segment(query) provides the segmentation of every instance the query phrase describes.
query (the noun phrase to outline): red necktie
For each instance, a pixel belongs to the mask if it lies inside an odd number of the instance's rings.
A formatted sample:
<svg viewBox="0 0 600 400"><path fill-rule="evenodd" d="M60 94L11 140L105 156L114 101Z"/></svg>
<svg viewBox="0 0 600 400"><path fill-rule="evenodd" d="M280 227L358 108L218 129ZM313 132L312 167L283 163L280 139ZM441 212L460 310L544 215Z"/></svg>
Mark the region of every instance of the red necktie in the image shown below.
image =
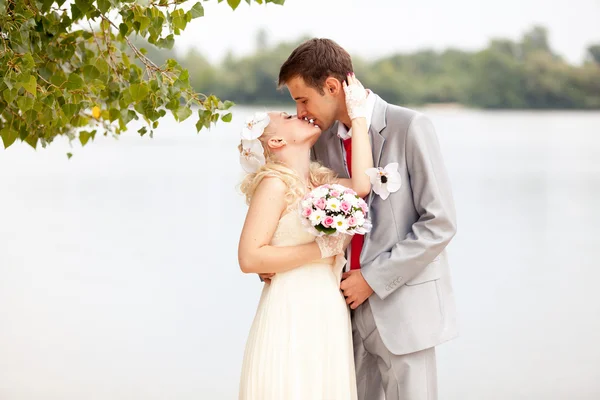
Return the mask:
<svg viewBox="0 0 600 400"><path fill-rule="evenodd" d="M364 235L356 234L352 237L351 246L351 250L350 269L360 269L360 256L362 249L364 241ZM347 166L350 177L352 176L351 163L351 154L352 150L351 139L347 139L342 142L346 152L346 158Z"/></svg>

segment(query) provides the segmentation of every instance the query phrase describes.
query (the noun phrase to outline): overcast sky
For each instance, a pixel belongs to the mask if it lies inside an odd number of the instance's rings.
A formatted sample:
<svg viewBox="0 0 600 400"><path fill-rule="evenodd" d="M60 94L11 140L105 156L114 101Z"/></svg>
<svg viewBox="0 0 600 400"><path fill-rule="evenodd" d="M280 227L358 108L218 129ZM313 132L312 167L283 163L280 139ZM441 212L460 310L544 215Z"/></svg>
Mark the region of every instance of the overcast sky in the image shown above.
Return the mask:
<svg viewBox="0 0 600 400"><path fill-rule="evenodd" d="M472 0L286 0L284 6L254 4L250 7L243 1L237 10L233 11L224 3L218 4L216 0L203 3L206 17L194 20L181 37L176 38L176 47L184 49L194 46L212 61L220 60L228 49L238 55L254 51L256 32L261 28L268 31L271 43L295 39L306 34L334 39L354 55L371 57L426 48L442 49L453 47L469 50L485 47L490 38L498 37L516 39L537 23L549 29L551 46L571 63L581 63L589 43L600 43L600 0L506 0L500 1Z"/></svg>

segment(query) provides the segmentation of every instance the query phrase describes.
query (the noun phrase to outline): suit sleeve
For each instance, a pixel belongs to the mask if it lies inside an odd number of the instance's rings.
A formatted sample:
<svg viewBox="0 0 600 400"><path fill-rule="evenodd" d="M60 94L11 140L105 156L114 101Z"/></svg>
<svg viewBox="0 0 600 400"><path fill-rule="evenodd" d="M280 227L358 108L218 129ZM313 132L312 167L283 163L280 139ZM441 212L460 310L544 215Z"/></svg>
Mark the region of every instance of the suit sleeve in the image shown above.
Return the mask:
<svg viewBox="0 0 600 400"><path fill-rule="evenodd" d="M377 295L383 299L416 276L442 252L456 233L456 219L454 203L448 175L442 157L438 140L432 123L424 115L418 115L413 118L405 138L405 158L414 204L419 217L406 236L389 251L380 254L372 261L361 267L362 274Z"/></svg>

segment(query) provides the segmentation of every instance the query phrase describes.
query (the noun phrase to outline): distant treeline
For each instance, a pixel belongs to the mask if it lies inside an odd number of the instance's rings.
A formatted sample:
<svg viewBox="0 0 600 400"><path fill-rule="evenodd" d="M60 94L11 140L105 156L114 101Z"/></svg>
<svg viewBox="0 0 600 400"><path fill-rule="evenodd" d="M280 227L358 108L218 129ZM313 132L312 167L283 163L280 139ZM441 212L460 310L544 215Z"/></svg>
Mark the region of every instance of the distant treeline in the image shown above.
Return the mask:
<svg viewBox="0 0 600 400"><path fill-rule="evenodd" d="M472 107L500 109L600 109L600 45L589 45L585 63L578 66L568 64L550 48L547 29L535 26L517 42L505 39L492 40L486 49L478 51L465 51L457 49L449 49L442 51L423 50L407 54L395 54L372 60L353 56L355 71L361 81L389 102L407 105L420 105L432 103L454 103ZM258 32L255 54L241 57L227 55L221 63L214 65L194 49L182 56L177 56L173 50L160 50L145 45L149 57L160 64L169 58L174 58L189 70L191 83L198 92L208 94L213 93L224 99L231 100L239 104L279 104L292 101L286 91L276 91L276 82L280 65L304 38L292 43L269 44L265 32Z"/></svg>

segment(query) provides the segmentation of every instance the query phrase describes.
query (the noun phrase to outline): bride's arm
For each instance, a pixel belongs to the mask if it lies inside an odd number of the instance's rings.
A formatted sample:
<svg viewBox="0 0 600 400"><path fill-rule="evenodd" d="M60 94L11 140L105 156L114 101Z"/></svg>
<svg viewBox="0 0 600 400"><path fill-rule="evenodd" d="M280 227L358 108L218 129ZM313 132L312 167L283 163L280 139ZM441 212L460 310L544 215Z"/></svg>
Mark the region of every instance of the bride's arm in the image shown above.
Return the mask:
<svg viewBox="0 0 600 400"><path fill-rule="evenodd" d="M352 177L349 179L338 179L338 183L344 186L352 188L361 197L367 196L371 190L371 185L369 176L365 173L366 170L373 167L373 159L366 118L364 114L366 113L366 92L358 80L353 75L348 77L349 86L344 85L347 107L352 124L352 135L351 139L352 153L351 163ZM352 89L353 93L349 95L348 86Z"/></svg>
<svg viewBox="0 0 600 400"><path fill-rule="evenodd" d="M240 239L238 251L238 258L241 269L244 273L275 273L287 271L315 260L321 259L321 254L318 244L314 242L297 246L279 247L269 245L279 222L281 216L287 206L285 198L287 187L279 178L264 178L259 185L252 197Z"/></svg>

